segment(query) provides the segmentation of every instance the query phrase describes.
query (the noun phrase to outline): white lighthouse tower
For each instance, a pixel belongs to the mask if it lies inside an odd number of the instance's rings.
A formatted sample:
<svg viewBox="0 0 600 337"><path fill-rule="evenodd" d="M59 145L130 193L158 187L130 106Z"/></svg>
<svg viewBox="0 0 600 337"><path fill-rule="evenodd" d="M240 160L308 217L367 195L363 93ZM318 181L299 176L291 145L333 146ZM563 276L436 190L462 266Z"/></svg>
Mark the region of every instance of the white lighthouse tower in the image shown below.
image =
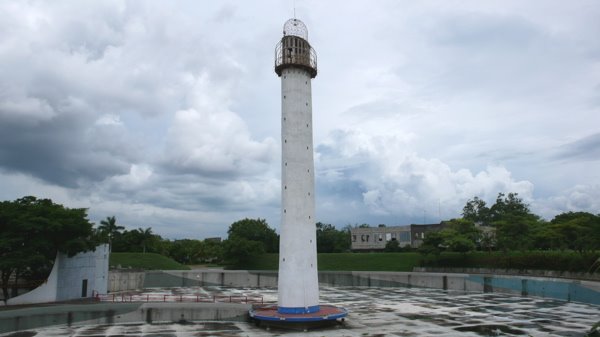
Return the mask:
<svg viewBox="0 0 600 337"><path fill-rule="evenodd" d="M283 35L275 50L275 71L281 79L281 91L282 113L281 121L282 161L282 198L278 287L278 306L258 306L250 310L251 317L268 325L289 325L299 324L306 329L314 323L320 325L324 322L334 322L345 317L348 312L343 308L319 303L319 293L317 260L315 213L315 189L312 126L312 110L311 81L317 74L317 60L315 51L308 42L308 31L303 22L295 18L289 20L284 24Z"/></svg>
<svg viewBox="0 0 600 337"><path fill-rule="evenodd" d="M275 58L275 71L281 79L281 91L282 113L281 121L282 161L282 199L278 291L278 312L283 313L310 313L319 311L319 298L316 244L313 143L312 130L312 106L311 81L317 74L317 61L315 52L308 42L308 31L303 22L295 18L287 21L284 26L283 37L276 47Z"/></svg>

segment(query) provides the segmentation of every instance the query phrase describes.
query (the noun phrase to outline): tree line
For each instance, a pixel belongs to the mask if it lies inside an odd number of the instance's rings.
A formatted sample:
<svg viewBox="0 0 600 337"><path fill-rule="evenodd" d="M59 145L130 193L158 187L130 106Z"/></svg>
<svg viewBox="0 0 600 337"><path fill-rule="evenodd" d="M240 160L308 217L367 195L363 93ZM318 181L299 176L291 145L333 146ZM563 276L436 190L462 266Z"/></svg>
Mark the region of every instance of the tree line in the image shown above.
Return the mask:
<svg viewBox="0 0 600 337"><path fill-rule="evenodd" d="M162 254L184 264L223 263L240 266L262 253L277 253L279 249L279 236L267 223L265 219L243 219L230 224L227 238L223 241L213 239L197 240L192 239L168 240L153 232L151 227L128 230L118 224L115 216L109 216L96 227L87 218L87 210L82 208L69 208L46 199L28 196L16 200L0 202L0 284L5 299L8 298L8 284L11 279L41 280L48 275L57 252L62 252L72 256L79 252L90 250L102 243L109 243L113 252L133 252ZM420 251L426 254L438 254L443 251L467 252L478 249L507 251L524 250L569 250L584 253L600 249L600 216L585 212L568 212L560 214L548 221L532 213L528 205L515 193L499 193L495 203L489 206L479 197L468 200L462 211L462 217L446 221L447 227L440 231L427 233ZM317 252L322 253L346 252L350 250L350 225L338 230L334 225L316 222ZM390 241L386 250L395 251L400 249L395 241ZM369 227L365 224L356 227Z"/></svg>
<svg viewBox="0 0 600 337"><path fill-rule="evenodd" d="M432 253L436 254L442 251L467 252L477 249L484 250L516 251L539 250L569 250L581 253L591 252L600 249L600 215L596 215L586 212L569 212L561 213L548 222L532 212L528 205L515 193L499 193L494 204L489 207L484 200L477 197L468 200L462 211L462 218L447 221L447 227L441 231L427 233L420 250L424 253Z"/></svg>

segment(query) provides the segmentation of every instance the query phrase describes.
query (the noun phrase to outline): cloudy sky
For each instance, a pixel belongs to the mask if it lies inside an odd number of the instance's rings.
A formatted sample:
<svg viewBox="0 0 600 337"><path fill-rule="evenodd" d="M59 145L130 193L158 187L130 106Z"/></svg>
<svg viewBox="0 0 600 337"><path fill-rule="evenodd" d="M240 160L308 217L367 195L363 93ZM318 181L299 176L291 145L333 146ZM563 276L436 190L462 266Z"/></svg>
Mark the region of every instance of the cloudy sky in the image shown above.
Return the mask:
<svg viewBox="0 0 600 337"><path fill-rule="evenodd" d="M308 25L310 42L318 53L319 74L312 83L318 221L342 226L360 223L396 225L438 221L458 216L467 199L478 196L492 204L498 192L517 192L536 213L548 219L563 211L577 210L600 213L600 4L597 0L565 1L334 1L296 0L296 16ZM114 215L126 228L150 227L165 238L200 238L225 235L229 224L244 217L265 217L272 227L278 228L280 215L280 80L273 71L274 47L282 35L282 24L293 15L293 1L2 1L0 9L0 200L13 200L26 195L50 198L69 207L86 207L93 222Z"/></svg>

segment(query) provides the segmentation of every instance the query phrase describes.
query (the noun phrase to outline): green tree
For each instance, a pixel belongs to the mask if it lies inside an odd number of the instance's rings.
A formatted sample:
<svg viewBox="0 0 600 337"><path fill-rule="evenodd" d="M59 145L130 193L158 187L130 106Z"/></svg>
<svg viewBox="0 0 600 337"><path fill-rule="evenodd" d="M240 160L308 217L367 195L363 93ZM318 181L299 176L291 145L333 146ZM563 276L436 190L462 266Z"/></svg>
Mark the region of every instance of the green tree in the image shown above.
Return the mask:
<svg viewBox="0 0 600 337"><path fill-rule="evenodd" d="M499 193L496 200L495 204L490 208L490 219L492 222L501 221L505 221L509 218L528 217L533 215L530 211L529 206L524 203L522 199L518 197L518 193L509 193L507 196L503 193Z"/></svg>
<svg viewBox="0 0 600 337"><path fill-rule="evenodd" d="M241 237L232 237L224 241L223 248L224 257L228 263L237 266L243 266L260 255L265 253L264 245L260 242L246 239Z"/></svg>
<svg viewBox="0 0 600 337"><path fill-rule="evenodd" d="M490 253L492 252L492 248L493 250L497 245L495 232L489 231L482 231L481 234L480 241L479 243L482 250L486 250Z"/></svg>
<svg viewBox="0 0 600 337"><path fill-rule="evenodd" d="M349 231L345 230L337 230L333 225L329 224L324 224L320 222L316 222L316 229L317 251L319 253L334 253L345 252L349 250L351 244Z"/></svg>
<svg viewBox="0 0 600 337"><path fill-rule="evenodd" d="M460 235L467 239L471 241L475 244L480 241L481 235L481 230L477 228L473 220L458 218L460 219L452 219L447 222L449 228L456 232L456 234Z"/></svg>
<svg viewBox="0 0 600 337"><path fill-rule="evenodd" d="M199 257L202 251L202 244L201 240L187 239L173 241L169 249L168 256L172 258L178 262L184 264L195 264L199 262Z"/></svg>
<svg viewBox="0 0 600 337"><path fill-rule="evenodd" d="M566 248L560 235L560 234L552 224L542 221L541 221L531 228L531 235L533 242L533 248L540 250L547 250L562 249Z"/></svg>
<svg viewBox="0 0 600 337"><path fill-rule="evenodd" d="M490 217L491 216L490 209L486 205L485 201L476 196L472 199L468 200L462 211L462 215L465 220L469 220L473 222L477 222L485 225L489 224L491 220Z"/></svg>
<svg viewBox="0 0 600 337"><path fill-rule="evenodd" d="M279 249L279 238L274 229L270 228L265 219L250 219L246 218L232 223L228 230L228 239L237 238L241 238L251 241L262 242L264 251L268 253L276 253Z"/></svg>
<svg viewBox="0 0 600 337"><path fill-rule="evenodd" d="M403 249L399 246L399 242L396 240L391 240L387 242L384 251L387 252L399 252Z"/></svg>
<svg viewBox="0 0 600 337"><path fill-rule="evenodd" d="M83 251L94 249L96 244L93 239L92 225L87 218L86 209L70 209L58 204L53 203L50 199L38 199L32 196L28 196L14 201L5 201L0 203L0 281L5 301L9 296L8 285L9 279L13 276L18 279L30 275L43 274L47 275L58 252L66 253L69 257Z"/></svg>
<svg viewBox="0 0 600 337"><path fill-rule="evenodd" d="M446 236L440 231L431 231L426 233L424 240L423 238L423 243L418 249L420 253L425 254L431 254L438 255L446 248L444 244Z"/></svg>
<svg viewBox="0 0 600 337"><path fill-rule="evenodd" d="M197 258L200 262L204 262L213 263L222 261L223 257L223 243L215 240L206 239L202 242L201 249L198 253Z"/></svg>
<svg viewBox="0 0 600 337"><path fill-rule="evenodd" d="M592 251L600 249L600 216L585 212L568 212L557 215L550 223L555 236L561 244L559 248L564 249L571 249L582 253L588 251Z"/></svg>
<svg viewBox="0 0 600 337"><path fill-rule="evenodd" d="M223 242L223 256L228 263L238 266L242 265L261 254L278 252L279 244L279 238L275 231L268 226L266 220L262 219L251 219L245 218L245 219L237 221L230 225L228 232L228 239Z"/></svg>
<svg viewBox="0 0 600 337"><path fill-rule="evenodd" d="M504 251L513 250L526 250L534 247L534 230L539 224L541 220L539 217L531 212L528 205L524 203L517 193L510 193L507 195L499 192L496 202L490 209L490 216L492 223L496 228L496 238L498 247Z"/></svg>
<svg viewBox="0 0 600 337"><path fill-rule="evenodd" d="M147 246L151 241L154 237L151 227L145 229L139 228L138 227L138 231L141 237L141 242L143 249L143 255L144 253L145 255Z"/></svg>
<svg viewBox="0 0 600 337"><path fill-rule="evenodd" d="M160 236L153 233L151 228L140 228L130 231L126 230L114 234L112 241L112 252L143 252L141 253L149 252L158 253L164 255L168 255L169 248L165 246L169 245L168 240L163 240Z"/></svg>
<svg viewBox="0 0 600 337"><path fill-rule="evenodd" d="M482 236L481 230L477 228L472 220L471 220L461 218L448 221L448 228L441 231L444 238L443 245L451 251L463 253L463 254L470 251L475 250L476 246L480 243Z"/></svg>
<svg viewBox="0 0 600 337"><path fill-rule="evenodd" d="M124 227L116 224L116 220L115 216L111 216L106 218L107 219L101 221L98 229L100 233L101 237L105 238L109 244L112 250L112 242L115 237L120 234Z"/></svg>
<svg viewBox="0 0 600 337"><path fill-rule="evenodd" d="M468 252L475 250L476 246L474 242L470 239L462 235L456 234L457 235L452 235L445 238L444 244L452 251L461 253L465 254Z"/></svg>

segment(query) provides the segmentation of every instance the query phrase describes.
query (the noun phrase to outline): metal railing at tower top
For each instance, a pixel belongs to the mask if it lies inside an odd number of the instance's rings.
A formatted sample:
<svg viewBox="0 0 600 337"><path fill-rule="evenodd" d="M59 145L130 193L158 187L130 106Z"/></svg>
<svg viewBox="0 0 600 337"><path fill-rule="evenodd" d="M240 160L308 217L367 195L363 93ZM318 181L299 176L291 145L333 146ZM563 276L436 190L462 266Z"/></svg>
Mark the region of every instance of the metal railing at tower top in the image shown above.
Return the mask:
<svg viewBox="0 0 600 337"><path fill-rule="evenodd" d="M310 74L313 79L317 73L317 56L315 51L306 40L297 36L290 35L288 36L284 36L276 46L275 51L275 71L280 77L282 69L289 67L298 67L306 69Z"/></svg>

